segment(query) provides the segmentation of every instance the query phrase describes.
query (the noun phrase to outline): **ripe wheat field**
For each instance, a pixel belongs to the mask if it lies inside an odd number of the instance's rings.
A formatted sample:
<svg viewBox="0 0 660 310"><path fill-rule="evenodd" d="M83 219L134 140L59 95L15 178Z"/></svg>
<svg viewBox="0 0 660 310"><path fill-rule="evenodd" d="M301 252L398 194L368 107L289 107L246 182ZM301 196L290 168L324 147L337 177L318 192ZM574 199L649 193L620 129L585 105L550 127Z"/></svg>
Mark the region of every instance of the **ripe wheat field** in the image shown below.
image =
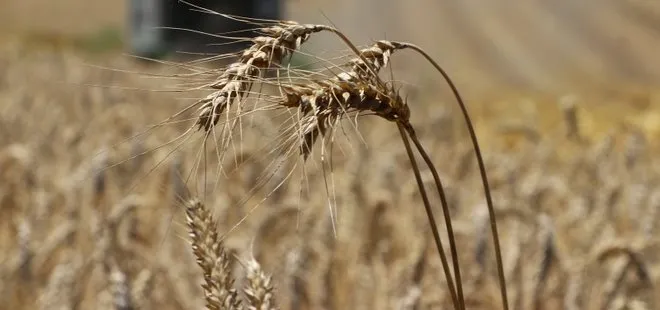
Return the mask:
<svg viewBox="0 0 660 310"><path fill-rule="evenodd" d="M443 180L461 272L465 309L502 309L497 266L479 170L464 122L447 88L409 85L382 69L382 79L367 75L369 66L348 49L298 67L284 66L272 73L201 64L144 64L124 56L87 59L71 49L33 49L19 44L5 46L0 53L0 295L0 309L284 309L442 309L456 307L428 223L409 157L393 123L409 120ZM620 89L613 84L607 92L544 93L507 91L494 96L465 95L482 149L496 213L509 309L657 309L660 250L657 223L660 218L660 182L656 140L660 131L660 98L652 88ZM439 198L428 190L446 253L451 253ZM222 108L209 93L228 89L245 103ZM278 53L259 50L248 55L253 66L268 66ZM435 187L433 173L422 165L419 177L427 189ZM398 94L381 96L382 92L400 90L408 105L399 107ZM271 38L290 25L277 25L263 36ZM201 98L201 109L185 109ZM311 122L306 118L310 109L317 112ZM373 67L386 67L388 62L372 62ZM201 87L185 92L162 91ZM342 68L329 63L349 63Z"/></svg>

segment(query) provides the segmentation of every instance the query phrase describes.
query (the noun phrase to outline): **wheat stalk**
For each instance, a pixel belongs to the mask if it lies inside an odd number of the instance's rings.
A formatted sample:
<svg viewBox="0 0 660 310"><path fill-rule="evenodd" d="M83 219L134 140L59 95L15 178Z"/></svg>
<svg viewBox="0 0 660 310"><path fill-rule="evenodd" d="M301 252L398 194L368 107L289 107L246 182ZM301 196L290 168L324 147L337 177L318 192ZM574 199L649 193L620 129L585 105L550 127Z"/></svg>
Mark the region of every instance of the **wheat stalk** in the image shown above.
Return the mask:
<svg viewBox="0 0 660 310"><path fill-rule="evenodd" d="M457 101L465 120L478 163L488 209L498 268L498 272L503 308L508 310L508 302L502 258L494 206L492 199L488 178L483 158L473 125L465 104L453 81L442 67L420 47L410 43L380 40L372 47L357 53L360 59L355 59L350 62L354 75L348 74L352 79L356 76L379 83L374 73L387 64L392 53L398 50L410 49L416 52L426 59L443 77L451 89ZM449 214L445 199L444 191L435 167L419 142L412 126L407 119L403 120L399 119L397 123L406 130L400 130L400 134L408 133L431 171L443 204L443 209L451 244L454 240ZM456 259L457 255L454 244L451 245L457 282L460 282L460 273ZM459 284L458 294L463 295ZM459 296L458 300L462 300L462 296Z"/></svg>

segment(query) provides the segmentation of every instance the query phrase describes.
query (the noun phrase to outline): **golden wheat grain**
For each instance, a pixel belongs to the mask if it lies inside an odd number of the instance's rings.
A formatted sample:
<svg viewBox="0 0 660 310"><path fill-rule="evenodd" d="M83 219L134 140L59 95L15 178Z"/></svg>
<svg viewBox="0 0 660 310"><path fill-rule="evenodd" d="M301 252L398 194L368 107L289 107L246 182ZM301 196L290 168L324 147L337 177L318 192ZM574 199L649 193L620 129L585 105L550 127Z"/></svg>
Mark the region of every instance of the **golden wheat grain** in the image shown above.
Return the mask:
<svg viewBox="0 0 660 310"><path fill-rule="evenodd" d="M569 310L573 310L582 309L581 304L582 291L584 287L583 284L584 279L581 270L577 270L570 273L566 290L566 293L563 299L563 304L565 309Z"/></svg>
<svg viewBox="0 0 660 310"><path fill-rule="evenodd" d="M51 231L47 239L42 242L37 249L35 254L34 261L35 266L43 266L47 260L54 258L54 252L66 246L66 243L69 243L76 232L77 228L77 221L68 220L51 230Z"/></svg>
<svg viewBox="0 0 660 310"><path fill-rule="evenodd" d="M626 138L624 146L624 158L625 166L631 171L642 158L645 153L645 149L647 146L647 142L646 138L643 133L639 130L633 130Z"/></svg>

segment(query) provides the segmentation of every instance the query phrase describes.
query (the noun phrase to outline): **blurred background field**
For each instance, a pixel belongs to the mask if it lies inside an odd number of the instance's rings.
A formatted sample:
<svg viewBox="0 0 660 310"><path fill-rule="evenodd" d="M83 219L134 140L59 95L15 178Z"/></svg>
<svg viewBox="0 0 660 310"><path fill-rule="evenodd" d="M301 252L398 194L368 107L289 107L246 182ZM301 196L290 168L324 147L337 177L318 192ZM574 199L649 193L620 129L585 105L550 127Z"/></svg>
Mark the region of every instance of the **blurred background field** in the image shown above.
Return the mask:
<svg viewBox="0 0 660 310"><path fill-rule="evenodd" d="M660 254L657 223L660 218L660 181L656 156L660 126L660 3L649 0L572 1L568 0L318 1L289 0L281 2L279 17L306 23L333 24L361 45L380 39L407 41L423 46L449 72L466 98L485 151L501 221L509 295L513 309L658 309ZM159 147L186 129L189 123L166 125L137 138L130 138L178 111L203 92L159 93L146 90L167 88L168 79L150 79L131 72L169 72L172 66L140 61L131 56L130 1L2 0L0 4L0 296L0 309L190 309L204 306L200 274L190 250L181 200L186 176L194 167L200 144L192 141L173 153L173 145ZM327 206L323 173L311 164L306 181L311 191L301 195L302 178L297 173L229 235L226 248L243 260L253 255L273 277L280 309L435 309L451 306L406 158L394 130L386 124L367 122L362 129L368 148L352 140L353 149L338 156L333 170L339 214L334 238ZM411 104L412 118L447 183L453 209L469 309L499 309L495 269L484 219L483 197L464 126L446 85L412 53L393 56L393 70ZM219 233L226 232L270 192L266 189L251 192L268 163L247 160L260 157L270 124L266 121L241 141L246 163L225 177L205 200L219 220ZM345 48L328 34L310 40L310 49L330 52ZM238 289L244 284L241 264L235 264ZM198 47L183 44L172 49L191 52ZM180 59L170 52L164 59Z"/></svg>

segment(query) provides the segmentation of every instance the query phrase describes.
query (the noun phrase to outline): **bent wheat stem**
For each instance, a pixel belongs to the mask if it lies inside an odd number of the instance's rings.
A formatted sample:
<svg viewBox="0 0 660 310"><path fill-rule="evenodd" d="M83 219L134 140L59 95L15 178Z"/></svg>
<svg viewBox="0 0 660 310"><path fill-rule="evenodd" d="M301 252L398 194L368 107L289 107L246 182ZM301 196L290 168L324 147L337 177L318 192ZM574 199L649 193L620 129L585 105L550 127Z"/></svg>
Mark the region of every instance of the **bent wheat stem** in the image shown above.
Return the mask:
<svg viewBox="0 0 660 310"><path fill-rule="evenodd" d="M488 209L497 263L501 296L504 310L508 310L508 303L499 237L492 198L488 179L483 158L472 122L464 102L454 83L444 69L437 64L425 51L416 45L410 43L402 42L386 41L382 40L377 42L373 47L367 49L360 53L356 53L363 62L353 62L354 69L363 79L367 72L360 66L363 65L375 76L377 71L381 66L386 64L389 57L395 50L411 49L417 52L433 65L435 69L439 71L451 89L459 105L467 125L470 136L478 163ZM375 78L373 80L378 81L380 79ZM455 251L454 246L451 251ZM461 277L458 273L456 277Z"/></svg>
<svg viewBox="0 0 660 310"><path fill-rule="evenodd" d="M421 144L413 127L409 124L405 124L404 127L432 174L436 185L437 190L441 200L442 209L449 238L451 255L452 255L452 262L454 266L454 271L457 293L457 298L459 302L459 309L465 309L465 302L463 294L461 275L452 223L445 191L438 173L431 159Z"/></svg>
<svg viewBox="0 0 660 310"><path fill-rule="evenodd" d="M485 166L479 145L473 125L465 104L455 85L445 70L440 67L435 60L428 55L422 48L410 43L401 43L402 45L415 51L421 55L439 71L451 89L457 101L465 120L477 159L489 213L490 223L493 239L497 263L499 282L502 301L504 310L509 310L508 302L503 264L495 213L489 183Z"/></svg>
<svg viewBox="0 0 660 310"><path fill-rule="evenodd" d="M405 125L397 121L397 125L402 140L405 146L415 177L424 205L437 249L440 256L453 304L455 309L460 305L456 292L455 286L451 274L446 256L443 248L442 243L434 217L432 209L422 180L421 175L406 133Z"/></svg>

